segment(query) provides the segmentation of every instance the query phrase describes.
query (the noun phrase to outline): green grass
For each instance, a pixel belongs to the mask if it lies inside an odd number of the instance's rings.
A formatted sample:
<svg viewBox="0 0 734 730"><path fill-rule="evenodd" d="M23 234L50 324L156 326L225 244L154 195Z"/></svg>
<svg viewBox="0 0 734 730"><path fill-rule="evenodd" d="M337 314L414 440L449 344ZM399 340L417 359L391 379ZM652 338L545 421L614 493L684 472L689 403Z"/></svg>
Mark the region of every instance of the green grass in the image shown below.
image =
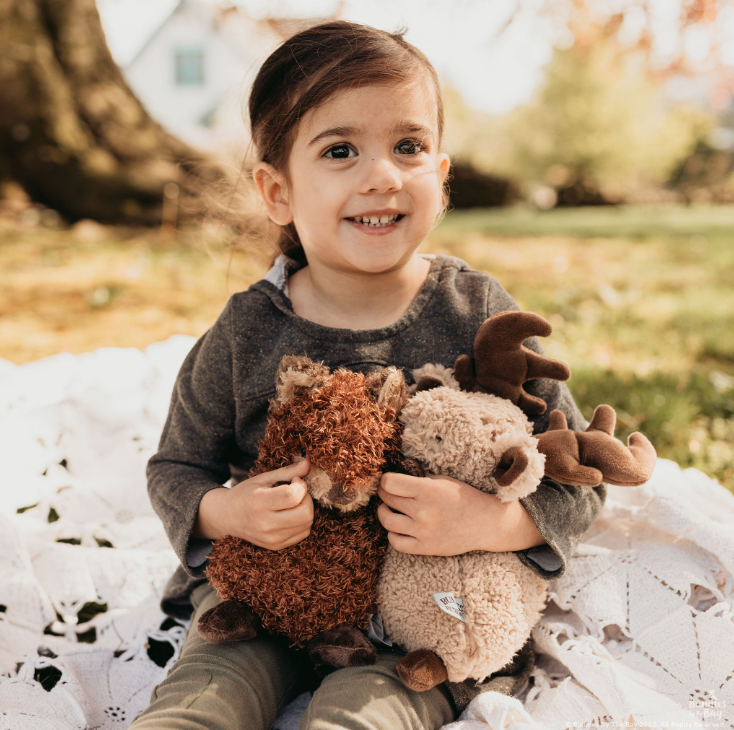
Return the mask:
<svg viewBox="0 0 734 730"><path fill-rule="evenodd" d="M537 212L522 209L455 211L447 216L423 250L448 252L495 276L524 309L536 311L551 320L555 332L543 343L547 353L568 363L573 373L569 386L587 419L598 403L609 403L618 411L618 436L625 439L633 430L642 430L653 440L661 456L704 470L734 491L734 207L648 208L643 207L574 209Z"/></svg>
<svg viewBox="0 0 734 730"><path fill-rule="evenodd" d="M609 236L613 237L640 238L655 236L673 237L714 236L731 236L734 229L734 206L713 206L699 205L681 206L661 205L649 206L632 205L628 206L593 206L582 208L561 208L548 211L522 206L497 210L491 209L472 209L452 212L443 223L457 232L474 232L486 234L517 236L541 235L568 235L590 238Z"/></svg>

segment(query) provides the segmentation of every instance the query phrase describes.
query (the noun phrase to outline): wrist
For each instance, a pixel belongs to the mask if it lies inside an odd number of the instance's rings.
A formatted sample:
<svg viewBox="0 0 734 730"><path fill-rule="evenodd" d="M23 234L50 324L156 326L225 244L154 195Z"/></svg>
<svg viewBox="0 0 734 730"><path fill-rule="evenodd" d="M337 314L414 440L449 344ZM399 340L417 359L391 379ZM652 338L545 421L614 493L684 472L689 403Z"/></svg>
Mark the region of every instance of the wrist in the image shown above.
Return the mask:
<svg viewBox="0 0 734 730"><path fill-rule="evenodd" d="M538 546L546 543L526 509L519 501L501 502L496 495L491 495L495 500L493 520L489 523L495 527L484 535L484 545L481 549L490 552L512 552Z"/></svg>
<svg viewBox="0 0 734 730"><path fill-rule="evenodd" d="M216 540L228 533L223 519L227 512L226 505L230 490L225 487L211 489L205 493L200 501L196 519L194 525L192 536L198 538Z"/></svg>

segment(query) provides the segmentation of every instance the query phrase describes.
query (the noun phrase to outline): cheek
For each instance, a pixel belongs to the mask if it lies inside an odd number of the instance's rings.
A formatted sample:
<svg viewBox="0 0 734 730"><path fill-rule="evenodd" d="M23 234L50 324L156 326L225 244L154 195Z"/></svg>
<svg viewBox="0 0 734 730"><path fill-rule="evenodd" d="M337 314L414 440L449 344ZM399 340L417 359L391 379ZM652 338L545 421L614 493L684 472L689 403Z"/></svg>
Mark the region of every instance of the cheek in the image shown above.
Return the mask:
<svg viewBox="0 0 734 730"><path fill-rule="evenodd" d="M427 218L431 218L438 210L441 204L442 196L442 190L440 179L436 173L429 168L423 168L416 172L414 177L411 182L411 189L414 199L420 203L421 212Z"/></svg>
<svg viewBox="0 0 734 730"><path fill-rule="evenodd" d="M335 189L335 181L328 175L321 174L318 166L308 166L292 171L290 194L292 207L297 216L305 220L318 218L324 209L333 207L340 200L334 196L338 195L338 189Z"/></svg>
<svg viewBox="0 0 734 730"><path fill-rule="evenodd" d="M321 469L312 465L308 473L304 479L307 485L312 498L319 500L324 499L328 494L332 486L331 480L327 473Z"/></svg>
<svg viewBox="0 0 734 730"><path fill-rule="evenodd" d="M345 192L345 186L334 187L330 179L327 183L317 179L313 179L304 184L305 190L299 194L294 210L294 215L297 225L308 232L308 238L313 241L328 240L341 224L350 225L341 219L348 202Z"/></svg>

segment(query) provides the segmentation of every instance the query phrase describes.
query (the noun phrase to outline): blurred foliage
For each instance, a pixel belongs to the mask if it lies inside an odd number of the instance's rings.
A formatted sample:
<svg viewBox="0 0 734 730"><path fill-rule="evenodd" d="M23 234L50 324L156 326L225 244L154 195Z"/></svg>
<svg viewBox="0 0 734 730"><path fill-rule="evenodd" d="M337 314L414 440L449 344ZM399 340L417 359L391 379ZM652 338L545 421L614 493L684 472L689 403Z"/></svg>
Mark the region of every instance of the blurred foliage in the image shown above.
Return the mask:
<svg viewBox="0 0 734 730"><path fill-rule="evenodd" d="M573 373L569 386L587 419L597 404L607 402L617 410L619 438L640 428L654 441L660 456L700 468L734 490L734 249L730 240L734 224L734 207L627 207L538 210L512 209L453 211L435 230L420 250L453 254L496 277L524 309L535 311L550 319L555 331L543 344L548 355L569 363ZM231 250L232 236L220 228L174 232L106 227L86 221L66 230L51 213L30 208L14 220L0 219L0 357L21 363L65 351L82 352L105 346L144 346L177 333L199 336L214 322L230 294L263 277L272 255L268 249Z"/></svg>
<svg viewBox="0 0 734 730"><path fill-rule="evenodd" d="M662 185L716 125L713 116L701 110L666 101L658 82L648 73L642 54L620 51L611 39L602 39L586 48L575 46L556 50L546 70L546 82L531 103L508 114L504 120L503 131L507 144L495 159L495 169L498 173L547 184L560 189L583 181L590 190L596 188L608 201L624 200L640 188Z"/></svg>
<svg viewBox="0 0 734 730"><path fill-rule="evenodd" d="M670 186L680 191L685 201L709 202L714 201L726 201L734 199L734 154L731 149L715 147L707 138L701 138L697 142L693 152L678 164L672 173L668 182Z"/></svg>
<svg viewBox="0 0 734 730"><path fill-rule="evenodd" d="M445 148L454 159L470 161L479 171L520 183L523 193L541 207L632 201L695 200L734 200L734 175L731 150L715 150L709 139L719 123L714 113L682 102L673 103L665 93L664 76L650 66L650 60L644 49L623 46L614 32L605 27L588 26L594 42L582 35L565 48L556 48L546 69L544 81L530 102L502 116L483 113L468 107L457 90L446 81L443 85L446 125ZM533 198L535 189L546 187L557 192L546 204ZM676 191L662 194L662 188Z"/></svg>
<svg viewBox="0 0 734 730"><path fill-rule="evenodd" d="M453 208L475 208L502 207L518 201L522 198L517 186L513 181L480 170L469 161L453 159L449 175L450 199Z"/></svg>

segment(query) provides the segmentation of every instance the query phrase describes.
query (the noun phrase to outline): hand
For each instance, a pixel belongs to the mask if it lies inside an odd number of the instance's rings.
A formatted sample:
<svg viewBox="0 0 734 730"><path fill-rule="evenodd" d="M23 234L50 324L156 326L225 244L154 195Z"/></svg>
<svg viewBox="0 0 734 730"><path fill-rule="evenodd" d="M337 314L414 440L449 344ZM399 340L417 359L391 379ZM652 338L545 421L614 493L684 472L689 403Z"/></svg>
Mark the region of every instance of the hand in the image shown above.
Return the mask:
<svg viewBox="0 0 734 730"><path fill-rule="evenodd" d="M545 542L522 504L517 501L502 503L496 495L486 493L451 477L428 474L424 478L388 472L382 475L378 493L383 502L377 509L378 519L388 532L388 540L395 549L401 552L425 555L456 555L475 550L499 552L525 549Z"/></svg>
<svg viewBox="0 0 734 730"><path fill-rule="evenodd" d="M200 503L198 524L200 536L216 539L225 535L230 535L244 539L251 543L270 550L279 550L299 542L309 535L313 519L313 502L303 479L310 470L310 463L308 457L300 462L249 478L228 489L215 489L205 494ZM290 482L275 486L279 482Z"/></svg>

